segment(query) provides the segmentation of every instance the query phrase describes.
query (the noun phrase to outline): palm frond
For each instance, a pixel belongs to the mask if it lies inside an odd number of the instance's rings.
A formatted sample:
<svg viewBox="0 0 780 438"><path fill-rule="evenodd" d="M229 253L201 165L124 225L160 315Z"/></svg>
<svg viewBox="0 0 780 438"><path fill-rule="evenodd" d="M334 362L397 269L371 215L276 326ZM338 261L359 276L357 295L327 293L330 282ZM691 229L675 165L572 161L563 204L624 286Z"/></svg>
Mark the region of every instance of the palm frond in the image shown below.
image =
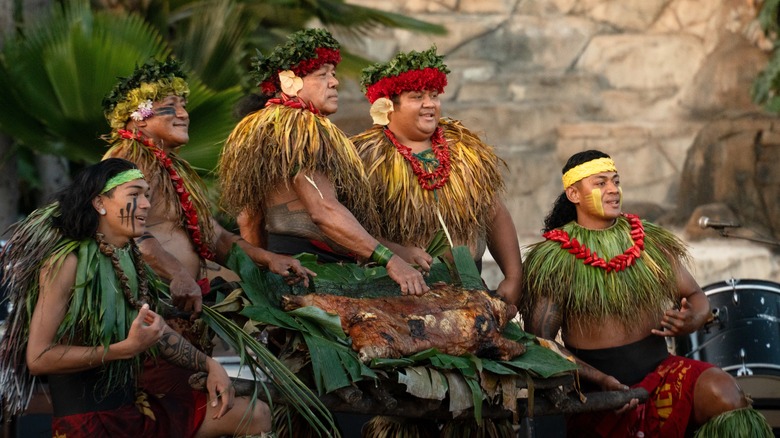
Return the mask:
<svg viewBox="0 0 780 438"><path fill-rule="evenodd" d="M228 343L239 355L242 364L250 370L256 382L260 382L266 392L266 397L270 402L271 398L264 382L266 377L270 379L289 404L307 420L309 424L320 432L320 436L329 436L335 428L333 417L317 396L286 367L262 344L220 313L204 305L203 310L203 318L219 337ZM326 424L320 419L324 417Z"/></svg>
<svg viewBox="0 0 780 438"><path fill-rule="evenodd" d="M446 29L442 26L399 14L347 3L342 0L307 0L308 5L323 24L336 26L354 36L368 33L376 27L395 28L404 29L418 32L442 35L446 34Z"/></svg>
<svg viewBox="0 0 780 438"><path fill-rule="evenodd" d="M99 137L110 129L104 118L101 102L120 76L128 76L136 66L151 58L164 59L171 51L157 31L136 14L116 16L106 12L92 12L87 1L67 2L29 28L24 35L6 40L0 61L0 78L7 87L0 99L0 129L36 151L60 155L77 162L94 162L100 159L107 145ZM192 127L189 153L198 167L209 170L214 167L222 143L233 126L232 107L241 95L238 86L233 86L223 91L213 91L192 75L189 110L191 114Z"/></svg>
<svg viewBox="0 0 780 438"><path fill-rule="evenodd" d="M232 88L240 83L242 75L240 68L243 54L246 49L245 44L249 35L251 15L247 14L243 5L232 0L219 0L208 2L193 2L178 8L172 18L172 24L178 24L175 38L172 42L176 56L180 59L185 60L188 66L211 88L221 90Z"/></svg>
<svg viewBox="0 0 780 438"><path fill-rule="evenodd" d="M284 294L323 293L323 287L351 296L387 296L398 295L397 290L385 289L382 282L389 281L383 268L364 268L349 264L318 264L313 256L300 256L303 265L317 273L311 290L299 286L289 287L276 274L260 271L238 247L234 247L227 265L242 277L242 286L250 304L246 305L241 314L257 324L274 326L302 334L307 347L312 369L312 377L319 393L323 394L366 379L377 380L379 370L403 372L402 380L409 388L409 392L418 396L442 397L442 392L449 394L451 409L455 411L473 408L475 419L480 422L484 385L490 386L489 382L500 378L484 377L490 373L505 379L507 388L531 375L545 377L568 372L577 366L540 345L534 336L524 332L514 323L506 325L504 336L525 345L530 354L526 359L525 354L508 361L494 360L472 356L458 357L441 353L435 349L429 349L401 359L373 359L369 365L363 364L345 334L338 316L329 314L316 307L304 307L288 312L281 310L280 303ZM465 261L475 264L466 247L454 252ZM514 389L511 394L503 396L509 400L516 400ZM433 265L446 270L443 264L437 263ZM515 403L507 409L517 408ZM446 281L451 281L448 273Z"/></svg>

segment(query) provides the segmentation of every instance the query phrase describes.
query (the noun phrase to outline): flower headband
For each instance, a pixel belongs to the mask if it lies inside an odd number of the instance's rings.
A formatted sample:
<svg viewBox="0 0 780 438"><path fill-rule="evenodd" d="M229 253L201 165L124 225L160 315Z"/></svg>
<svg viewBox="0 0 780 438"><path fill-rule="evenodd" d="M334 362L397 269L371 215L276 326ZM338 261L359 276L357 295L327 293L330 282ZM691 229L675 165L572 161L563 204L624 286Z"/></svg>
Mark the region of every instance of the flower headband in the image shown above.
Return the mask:
<svg viewBox="0 0 780 438"><path fill-rule="evenodd" d="M564 190L566 189L575 183L589 176L604 172L618 172L614 162L611 158L598 158L578 165L568 170L562 177L562 179Z"/></svg>
<svg viewBox="0 0 780 438"><path fill-rule="evenodd" d="M301 78L320 68L325 64L337 65L341 62L340 45L326 29L306 29L294 33L290 36L285 44L278 46L267 56L263 56L258 49L257 56L253 58L252 67L254 68L253 75L262 91L265 95L272 95L281 90L280 73L290 71L296 76Z"/></svg>
<svg viewBox="0 0 780 438"><path fill-rule="evenodd" d="M117 174L108 180L100 193L102 195L122 184L135 180L145 178L142 172L138 169L128 169Z"/></svg>
<svg viewBox="0 0 780 438"><path fill-rule="evenodd" d="M450 71L443 61L443 55L437 55L435 45L428 50L423 52L411 51L407 53L400 53L386 63L377 63L362 70L361 78L361 86L370 103L374 103L379 98L390 98L403 92L427 89L436 90L441 94L447 84L447 75Z"/></svg>
<svg viewBox="0 0 780 438"><path fill-rule="evenodd" d="M131 76L125 78L121 78L114 88L103 100L104 114L113 131L124 128L129 119L138 121L147 119L153 115L152 103L172 94L178 96L186 97L189 93L189 89L179 62L172 59L163 62L152 60L135 69Z"/></svg>

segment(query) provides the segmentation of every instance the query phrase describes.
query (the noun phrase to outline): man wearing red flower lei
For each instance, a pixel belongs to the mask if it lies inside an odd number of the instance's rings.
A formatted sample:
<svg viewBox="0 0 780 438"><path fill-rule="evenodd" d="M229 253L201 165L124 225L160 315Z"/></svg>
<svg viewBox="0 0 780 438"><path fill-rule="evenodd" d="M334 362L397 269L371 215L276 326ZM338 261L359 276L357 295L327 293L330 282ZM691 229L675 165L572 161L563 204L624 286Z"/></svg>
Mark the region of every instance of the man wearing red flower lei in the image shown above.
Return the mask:
<svg viewBox="0 0 780 438"><path fill-rule="evenodd" d="M576 358L584 390L622 391L634 386L646 389L650 396L644 404L634 400L616 412L575 415L567 419L568 436L580 437L684 437L696 432L697 436L731 436L770 437L772 433L764 418L752 408L733 377L714 365L668 354L665 337L689 334L699 329L711 314L708 299L685 266L688 257L685 245L671 233L634 215L621 213L622 195L619 175L612 159L602 152L592 150L574 154L563 168L563 190L545 221L545 240L532 246L525 259L524 290L527 298L523 312L526 330L543 338L555 339L561 329L564 352Z"/></svg>
<svg viewBox="0 0 780 438"><path fill-rule="evenodd" d="M263 93L271 97L264 108L248 115L241 120L227 140L220 159L219 170L223 205L230 213L237 214L242 236L253 244L261 245L275 252L291 254L306 253L316 254L320 262L353 262L372 261L387 268L388 275L398 284L404 294L420 295L428 290L421 273L392 252L372 236L374 205L360 159L346 135L326 117L338 110L336 67L340 60L339 43L325 29L307 29L293 34L267 57L259 56L255 61L255 75Z"/></svg>
<svg viewBox="0 0 780 438"><path fill-rule="evenodd" d="M391 249L411 263L426 267L431 264L431 256L423 249L444 225L454 245L467 245L479 267L486 248L490 250L505 277L498 287L497 293L508 303L518 305L521 291L522 264L515 226L500 196L505 186L499 169L504 163L496 155L491 147L457 121L441 117L441 103L439 97L447 83L448 69L434 47L423 52L400 53L386 63L378 63L363 70L361 82L371 106L374 127L352 138L368 173L380 217L379 229L382 237L399 245L389 245Z"/></svg>
<svg viewBox="0 0 780 438"><path fill-rule="evenodd" d="M189 116L186 109L186 101L189 91L181 65L173 59L163 62L152 60L137 68L129 77L121 79L103 102L106 117L112 129L109 139L111 146L103 158L123 158L135 163L147 176L152 191L152 204L147 217L145 234L136 240L144 259L162 279L169 282L173 304L184 312L192 312L192 319L201 312L203 296L209 292L210 279L237 280L236 274L218 264L225 261L233 244L237 244L256 263L284 277L291 283L301 281L307 284L310 272L301 266L298 260L253 246L236 235L225 230L212 216L204 183L188 163L176 153L189 139ZM188 375L179 369L161 363L155 366L149 360L142 381L153 392L170 394L189 391ZM210 353L213 347L204 325L198 321L166 317L169 324L205 352Z"/></svg>

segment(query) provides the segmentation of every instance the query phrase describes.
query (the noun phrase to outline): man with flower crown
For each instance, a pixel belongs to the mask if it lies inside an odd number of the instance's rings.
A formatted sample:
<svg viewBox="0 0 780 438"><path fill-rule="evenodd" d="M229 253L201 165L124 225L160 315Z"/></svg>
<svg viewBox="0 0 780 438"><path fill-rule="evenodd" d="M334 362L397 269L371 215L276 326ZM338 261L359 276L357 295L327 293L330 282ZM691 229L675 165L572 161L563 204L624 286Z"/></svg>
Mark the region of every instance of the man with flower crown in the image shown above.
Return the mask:
<svg viewBox="0 0 780 438"><path fill-rule="evenodd" d="M493 149L458 121L442 117L440 96L444 91L449 70L433 46L428 51L400 53L385 63L377 63L363 70L361 84L370 104L374 126L351 138L363 161L370 180L380 219L378 226L382 237L399 245L390 247L408 261L423 266L429 266L432 258L422 249L442 227L447 231L453 246L467 245L479 267L486 248L490 250L505 277L496 290L507 303L518 305L521 291L522 263L516 231L510 215L501 198L504 186L500 171L504 161L497 157Z"/></svg>
<svg viewBox="0 0 780 438"><path fill-rule="evenodd" d="M227 211L238 216L242 236L250 242L276 252L289 254L310 253L317 255L319 262L374 262L387 268L387 272L405 294L420 295L428 290L421 273L391 251L371 234L376 212L361 161L348 137L326 117L338 110L336 67L341 59L339 43L325 29L307 29L292 34L285 43L277 47L267 56L257 55L254 72L262 92L270 97L264 108L245 116L227 139L219 163L222 202Z"/></svg>
<svg viewBox="0 0 780 438"><path fill-rule="evenodd" d="M640 386L648 391L649 397L645 404L634 400L616 412L576 414L567 420L568 437L672 437L695 436L771 437L772 433L765 419L754 410L732 376L710 364L669 354L664 337L687 335L699 329L711 315L708 299L685 266L688 255L683 243L669 232L632 214L623 213L620 180L614 161L604 152L589 150L572 155L563 168L563 191L545 220L543 241L532 246L525 259L524 291L525 295L523 315L526 330L546 339L554 339L561 329L564 353L577 359L583 390L621 391Z"/></svg>
<svg viewBox="0 0 780 438"><path fill-rule="evenodd" d="M237 280L237 275L222 267L233 244L237 244L257 264L285 277L288 283L300 282L307 283L311 272L301 266L300 262L288 256L276 254L254 246L220 226L211 213L204 183L187 161L178 155L178 150L189 141L189 117L186 106L189 89L179 62L171 59L164 61L151 60L140 66L128 77L121 78L103 102L106 117L112 130L108 137L111 145L104 158L123 158L135 163L147 176L153 196L146 222L146 232L136 240L144 259L161 278L169 283L173 304L183 312L193 312L190 318L168 317L166 321L207 354L212 350L211 340L203 322L193 318L201 312L203 296L209 296L210 279ZM172 397L186 394L190 389L188 381L190 372L148 359L141 381L149 389Z"/></svg>

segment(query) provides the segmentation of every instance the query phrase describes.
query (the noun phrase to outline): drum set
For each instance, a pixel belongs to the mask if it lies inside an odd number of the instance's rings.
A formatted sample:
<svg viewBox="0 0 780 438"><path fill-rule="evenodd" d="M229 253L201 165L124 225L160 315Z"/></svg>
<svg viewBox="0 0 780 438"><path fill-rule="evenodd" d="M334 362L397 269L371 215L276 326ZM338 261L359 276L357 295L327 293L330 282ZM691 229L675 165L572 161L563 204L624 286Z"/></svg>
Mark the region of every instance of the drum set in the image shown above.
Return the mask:
<svg viewBox="0 0 780 438"><path fill-rule="evenodd" d="M753 406L763 414L776 432L780 430L780 284L768 281L753 279L731 279L707 285L703 289L711 305L712 318L698 331L688 336L675 338L676 354L714 364L733 375L745 393L753 399Z"/></svg>

